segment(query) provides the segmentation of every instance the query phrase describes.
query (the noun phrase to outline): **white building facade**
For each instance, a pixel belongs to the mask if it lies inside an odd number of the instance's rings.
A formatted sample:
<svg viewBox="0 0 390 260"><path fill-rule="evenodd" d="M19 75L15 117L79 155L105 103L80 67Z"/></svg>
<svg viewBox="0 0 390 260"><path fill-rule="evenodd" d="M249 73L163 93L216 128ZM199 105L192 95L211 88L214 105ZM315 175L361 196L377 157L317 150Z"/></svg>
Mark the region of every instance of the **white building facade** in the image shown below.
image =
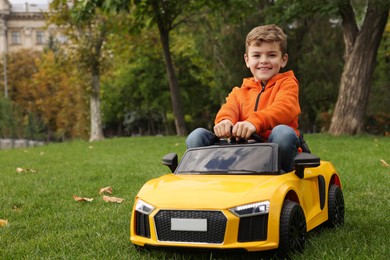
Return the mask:
<svg viewBox="0 0 390 260"><path fill-rule="evenodd" d="M45 16L48 11L48 4L30 4L27 2L23 4L16 4L12 5L8 0L0 0L0 53L4 54L22 49L29 49L41 51L48 43L50 35L54 32L54 27L47 26Z"/></svg>

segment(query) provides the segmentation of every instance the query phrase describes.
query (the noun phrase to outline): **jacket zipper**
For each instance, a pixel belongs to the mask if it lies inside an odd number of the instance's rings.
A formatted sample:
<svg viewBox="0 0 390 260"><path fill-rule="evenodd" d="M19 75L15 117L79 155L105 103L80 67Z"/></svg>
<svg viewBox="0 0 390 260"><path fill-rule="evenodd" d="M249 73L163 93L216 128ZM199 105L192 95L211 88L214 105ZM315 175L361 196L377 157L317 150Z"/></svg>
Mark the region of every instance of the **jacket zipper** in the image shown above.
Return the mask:
<svg viewBox="0 0 390 260"><path fill-rule="evenodd" d="M258 95L256 99L255 108L254 106L254 111L257 111L258 106L260 99L261 94L264 92L266 85L265 83L264 85L262 81L261 83L262 87L261 91Z"/></svg>

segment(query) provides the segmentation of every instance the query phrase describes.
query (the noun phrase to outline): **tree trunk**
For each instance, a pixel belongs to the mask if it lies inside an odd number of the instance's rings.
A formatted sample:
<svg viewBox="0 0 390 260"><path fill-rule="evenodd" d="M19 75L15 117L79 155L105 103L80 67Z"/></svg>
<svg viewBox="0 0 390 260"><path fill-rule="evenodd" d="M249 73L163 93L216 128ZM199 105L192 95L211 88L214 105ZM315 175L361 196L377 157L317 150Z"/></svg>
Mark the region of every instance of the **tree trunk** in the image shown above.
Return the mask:
<svg viewBox="0 0 390 260"><path fill-rule="evenodd" d="M364 131L364 118L369 98L372 76L376 63L376 56L389 13L389 4L387 0L378 1L374 0L369 1L364 21L360 31L357 26L353 10L348 0L339 9L343 20L343 29L345 45L345 63L340 85L339 93L331 123L329 133L335 135L339 135L343 134L354 135Z"/></svg>
<svg viewBox="0 0 390 260"><path fill-rule="evenodd" d="M175 71L172 62L169 47L168 35L161 35L161 39L163 47L166 69L168 76L169 83L171 96L171 100L173 112L175 119L176 132L178 136L183 136L187 134L187 131L185 126L184 117L179 90L179 86Z"/></svg>
<svg viewBox="0 0 390 260"><path fill-rule="evenodd" d="M185 125L184 116L178 82L177 78L172 61L169 44L169 29L165 27L159 12L159 7L157 2L153 2L153 9L156 15L158 28L159 28L160 38L162 45L165 62L166 72L167 70L168 79L170 88L172 108L175 121L176 132L178 136L183 136L187 134L187 131Z"/></svg>
<svg viewBox="0 0 390 260"><path fill-rule="evenodd" d="M104 138L102 127L101 113L100 106L100 78L99 74L94 73L92 76L92 90L90 98L90 111L91 121L90 140L88 141L94 141L103 140Z"/></svg>

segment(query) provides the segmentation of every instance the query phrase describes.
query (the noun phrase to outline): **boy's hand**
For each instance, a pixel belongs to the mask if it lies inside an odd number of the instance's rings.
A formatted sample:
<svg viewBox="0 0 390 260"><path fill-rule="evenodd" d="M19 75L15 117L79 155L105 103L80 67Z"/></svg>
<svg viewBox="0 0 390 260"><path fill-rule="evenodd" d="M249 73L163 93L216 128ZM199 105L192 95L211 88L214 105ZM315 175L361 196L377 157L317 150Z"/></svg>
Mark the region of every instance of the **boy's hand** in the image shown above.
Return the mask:
<svg viewBox="0 0 390 260"><path fill-rule="evenodd" d="M226 138L231 137L232 133L231 132L232 126L233 128L233 124L230 120L226 119L224 120L223 120L214 126L214 133L217 137L222 138Z"/></svg>
<svg viewBox="0 0 390 260"><path fill-rule="evenodd" d="M251 123L247 121L243 121L235 124L232 131L232 135L236 137L240 137L242 138L249 139L252 134L256 132L256 127Z"/></svg>

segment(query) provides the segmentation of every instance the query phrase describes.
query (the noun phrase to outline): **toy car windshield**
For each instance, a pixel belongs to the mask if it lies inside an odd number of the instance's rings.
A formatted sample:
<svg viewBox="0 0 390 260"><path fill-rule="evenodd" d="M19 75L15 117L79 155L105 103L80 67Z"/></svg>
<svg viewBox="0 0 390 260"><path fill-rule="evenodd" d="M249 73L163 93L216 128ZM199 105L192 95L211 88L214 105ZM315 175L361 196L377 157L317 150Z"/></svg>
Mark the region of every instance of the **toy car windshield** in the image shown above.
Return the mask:
<svg viewBox="0 0 390 260"><path fill-rule="evenodd" d="M219 145L189 149L184 155L176 171L176 174L246 174L280 174L279 157L278 145L271 143L255 143L257 144L233 145Z"/></svg>

